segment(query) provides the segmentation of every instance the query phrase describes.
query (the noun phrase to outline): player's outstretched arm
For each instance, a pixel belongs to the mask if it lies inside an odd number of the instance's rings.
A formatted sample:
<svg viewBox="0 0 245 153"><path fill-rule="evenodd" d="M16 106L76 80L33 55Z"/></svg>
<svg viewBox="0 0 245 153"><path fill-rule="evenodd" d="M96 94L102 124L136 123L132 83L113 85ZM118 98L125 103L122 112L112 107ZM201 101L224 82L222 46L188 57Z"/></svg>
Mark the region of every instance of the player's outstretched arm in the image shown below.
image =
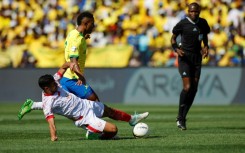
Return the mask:
<svg viewBox="0 0 245 153"><path fill-rule="evenodd" d="M56 134L56 128L54 120L54 118L50 118L46 121L48 121L49 125L51 140L52 141L57 141L58 139L57 135Z"/></svg>

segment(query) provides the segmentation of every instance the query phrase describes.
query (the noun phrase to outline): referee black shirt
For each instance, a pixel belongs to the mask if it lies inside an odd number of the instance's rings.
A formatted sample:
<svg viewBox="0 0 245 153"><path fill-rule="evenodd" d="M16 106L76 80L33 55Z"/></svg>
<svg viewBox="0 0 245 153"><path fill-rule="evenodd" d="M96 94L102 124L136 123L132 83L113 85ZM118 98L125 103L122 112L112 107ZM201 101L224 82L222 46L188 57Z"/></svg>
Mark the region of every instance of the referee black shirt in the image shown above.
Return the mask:
<svg viewBox="0 0 245 153"><path fill-rule="evenodd" d="M186 17L187 18L183 19L179 22L176 25L173 29L172 31L176 36L181 35L181 48L184 52L187 51L187 52L200 53L201 49L201 43L203 39L203 35L207 35L210 31L210 28L206 20L202 18L199 17L197 21L198 22L193 22L190 18Z"/></svg>

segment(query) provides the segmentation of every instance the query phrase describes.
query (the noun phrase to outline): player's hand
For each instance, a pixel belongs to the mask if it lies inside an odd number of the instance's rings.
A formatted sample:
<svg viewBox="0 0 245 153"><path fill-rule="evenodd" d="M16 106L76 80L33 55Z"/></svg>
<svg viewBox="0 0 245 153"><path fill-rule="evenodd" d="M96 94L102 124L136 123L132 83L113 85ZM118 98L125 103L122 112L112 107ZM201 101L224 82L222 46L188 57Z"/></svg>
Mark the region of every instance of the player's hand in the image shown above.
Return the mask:
<svg viewBox="0 0 245 153"><path fill-rule="evenodd" d="M78 80L76 83L76 85L82 85L83 83L83 81L82 80Z"/></svg>
<svg viewBox="0 0 245 153"><path fill-rule="evenodd" d="M184 57L184 51L181 49L177 48L176 51L177 54L182 57L183 55Z"/></svg>
<svg viewBox="0 0 245 153"><path fill-rule="evenodd" d="M208 49L208 47L206 45L203 49L202 47L201 53L203 58L207 58L209 54Z"/></svg>
<svg viewBox="0 0 245 153"><path fill-rule="evenodd" d="M90 34L86 34L85 37L85 39L90 39Z"/></svg>
<svg viewBox="0 0 245 153"><path fill-rule="evenodd" d="M76 85L82 85L82 84L86 85L86 81L85 78L79 78L77 82L76 81Z"/></svg>

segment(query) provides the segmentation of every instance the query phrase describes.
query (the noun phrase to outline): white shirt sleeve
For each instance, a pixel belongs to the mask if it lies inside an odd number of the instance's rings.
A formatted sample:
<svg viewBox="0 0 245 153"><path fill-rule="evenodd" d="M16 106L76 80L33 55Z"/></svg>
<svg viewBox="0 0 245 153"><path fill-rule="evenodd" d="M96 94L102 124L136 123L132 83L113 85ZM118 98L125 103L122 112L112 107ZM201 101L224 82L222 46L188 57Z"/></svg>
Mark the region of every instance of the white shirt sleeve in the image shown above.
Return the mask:
<svg viewBox="0 0 245 153"><path fill-rule="evenodd" d="M61 86L59 82L59 81L62 77L62 74L61 74L58 72L53 75L54 79L58 85L60 88Z"/></svg>
<svg viewBox="0 0 245 153"><path fill-rule="evenodd" d="M62 74L61 74L58 72L53 75L53 76L55 80L55 81L59 81L62 77Z"/></svg>
<svg viewBox="0 0 245 153"><path fill-rule="evenodd" d="M52 111L52 104L53 98L49 97L47 97L43 99L43 111L46 119L51 118L49 117L54 117L54 115Z"/></svg>

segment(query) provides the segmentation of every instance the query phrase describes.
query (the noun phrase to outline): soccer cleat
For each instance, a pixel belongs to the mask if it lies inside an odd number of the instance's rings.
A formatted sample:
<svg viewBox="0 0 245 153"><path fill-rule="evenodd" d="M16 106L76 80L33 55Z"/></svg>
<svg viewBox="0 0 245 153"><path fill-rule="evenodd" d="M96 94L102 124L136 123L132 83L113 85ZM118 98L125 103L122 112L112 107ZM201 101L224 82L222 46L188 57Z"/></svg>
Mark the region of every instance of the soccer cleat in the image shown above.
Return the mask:
<svg viewBox="0 0 245 153"><path fill-rule="evenodd" d="M182 130L187 130L186 125L186 120L177 120L176 123L177 123L177 127Z"/></svg>
<svg viewBox="0 0 245 153"><path fill-rule="evenodd" d="M33 105L33 101L31 99L27 99L21 107L21 108L18 114L18 119L21 120L25 114L29 113L31 110L31 106Z"/></svg>
<svg viewBox="0 0 245 153"><path fill-rule="evenodd" d="M129 120L129 124L132 126L135 126L137 123L143 119L147 118L149 114L149 112L144 112L146 113L138 114L135 113L135 115L133 115L130 121Z"/></svg>
<svg viewBox="0 0 245 153"><path fill-rule="evenodd" d="M100 138L101 134L92 132L91 131L87 131L86 134L86 139L89 140L100 140Z"/></svg>

